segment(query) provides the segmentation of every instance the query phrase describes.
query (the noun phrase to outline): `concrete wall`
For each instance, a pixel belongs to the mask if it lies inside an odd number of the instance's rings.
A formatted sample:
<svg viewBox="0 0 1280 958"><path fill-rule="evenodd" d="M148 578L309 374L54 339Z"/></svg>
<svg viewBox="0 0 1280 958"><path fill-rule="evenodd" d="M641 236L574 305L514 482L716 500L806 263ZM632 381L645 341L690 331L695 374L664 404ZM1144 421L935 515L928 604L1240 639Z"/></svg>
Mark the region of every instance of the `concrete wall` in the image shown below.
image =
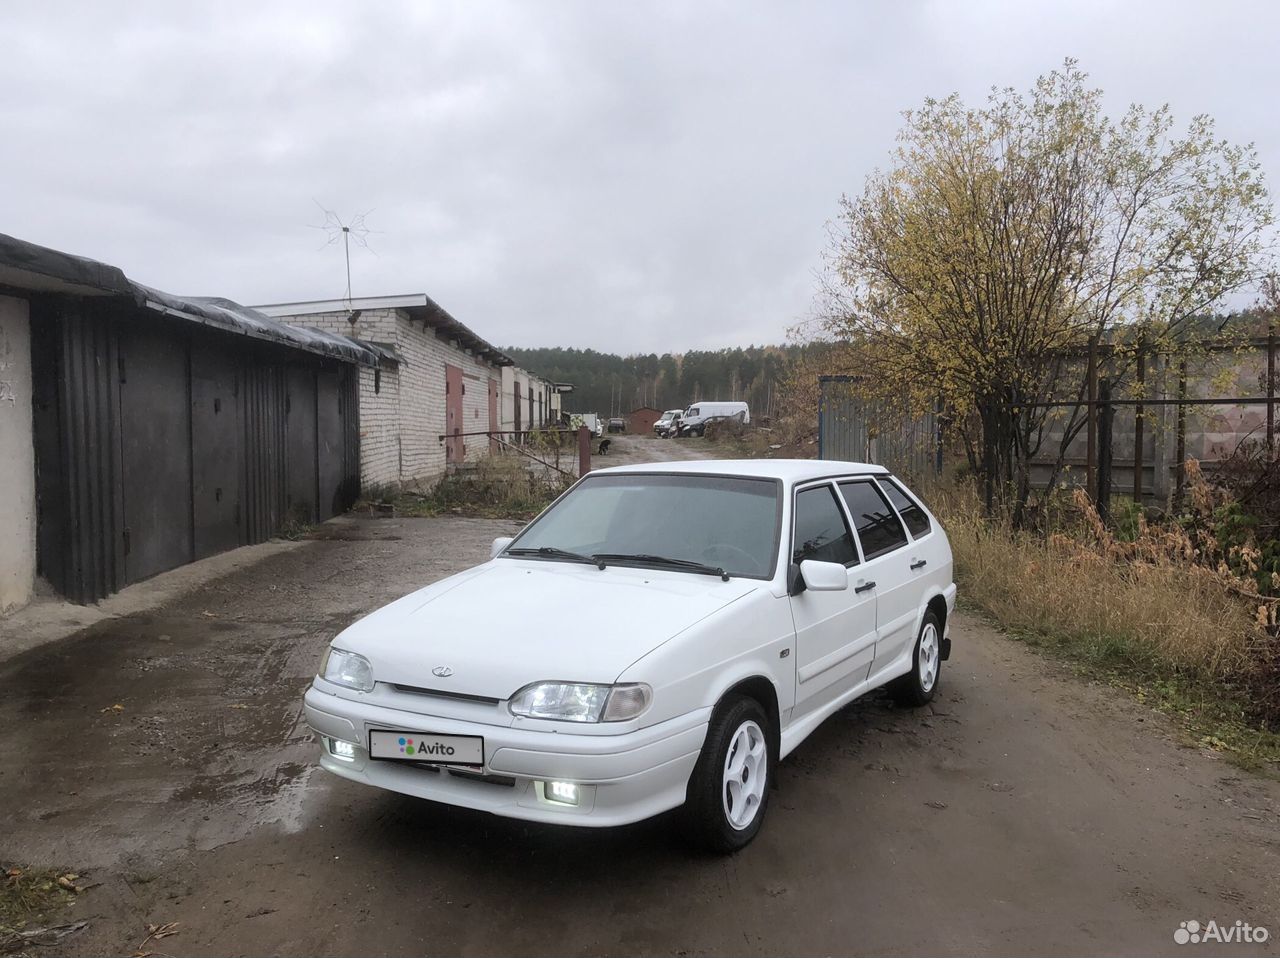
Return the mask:
<svg viewBox="0 0 1280 958"><path fill-rule="evenodd" d="M0 510L0 613L8 612L29 602L33 589L36 566L36 525L30 333L27 301L0 296L0 490L3 496L3 506Z"/></svg>

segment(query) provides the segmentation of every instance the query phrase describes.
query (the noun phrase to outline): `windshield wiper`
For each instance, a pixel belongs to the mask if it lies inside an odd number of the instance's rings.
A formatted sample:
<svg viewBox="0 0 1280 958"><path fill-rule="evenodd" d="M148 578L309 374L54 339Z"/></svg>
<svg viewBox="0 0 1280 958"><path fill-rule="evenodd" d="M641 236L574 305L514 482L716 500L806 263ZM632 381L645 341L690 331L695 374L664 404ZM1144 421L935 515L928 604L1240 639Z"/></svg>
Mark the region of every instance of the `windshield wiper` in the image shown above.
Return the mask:
<svg viewBox="0 0 1280 958"><path fill-rule="evenodd" d="M520 556L534 556L561 559L595 565L601 569L605 569L605 563L598 557L591 556L555 547L544 546L536 548L526 547L508 548L505 555Z"/></svg>
<svg viewBox="0 0 1280 958"><path fill-rule="evenodd" d="M715 575L721 577L725 581L729 581L729 575L722 568L695 561L668 557L650 554L621 554L602 553L593 555L594 559L610 562L621 562L628 561L649 565L680 569L701 574Z"/></svg>

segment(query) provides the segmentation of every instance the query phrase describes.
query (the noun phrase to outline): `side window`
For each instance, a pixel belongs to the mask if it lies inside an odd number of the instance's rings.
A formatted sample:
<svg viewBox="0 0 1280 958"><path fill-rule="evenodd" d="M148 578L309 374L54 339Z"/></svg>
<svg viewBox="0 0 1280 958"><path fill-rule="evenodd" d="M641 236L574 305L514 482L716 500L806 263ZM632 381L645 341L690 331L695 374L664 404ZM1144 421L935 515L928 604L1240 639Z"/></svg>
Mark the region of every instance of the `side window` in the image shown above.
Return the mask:
<svg viewBox="0 0 1280 958"><path fill-rule="evenodd" d="M831 487L825 485L800 491L796 494L793 555L793 561L797 563L806 559L840 563L849 566L857 563L857 553L847 524Z"/></svg>
<svg viewBox="0 0 1280 958"><path fill-rule="evenodd" d="M879 482L914 538L919 538L929 533L931 526L930 520L922 507L906 493L896 480L880 478Z"/></svg>
<svg viewBox="0 0 1280 958"><path fill-rule="evenodd" d="M839 487L851 514L866 558L870 559L897 549L907 543L907 536L902 524L877 487L869 481L840 482Z"/></svg>

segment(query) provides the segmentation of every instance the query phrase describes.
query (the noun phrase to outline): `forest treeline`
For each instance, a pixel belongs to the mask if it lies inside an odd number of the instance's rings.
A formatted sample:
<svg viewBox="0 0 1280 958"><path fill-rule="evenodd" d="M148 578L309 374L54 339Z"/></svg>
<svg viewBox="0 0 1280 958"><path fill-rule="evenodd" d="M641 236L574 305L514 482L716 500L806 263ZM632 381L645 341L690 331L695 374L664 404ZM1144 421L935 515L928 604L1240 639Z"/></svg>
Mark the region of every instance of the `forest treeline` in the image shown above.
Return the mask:
<svg viewBox="0 0 1280 958"><path fill-rule="evenodd" d="M699 400L746 400L755 416L771 416L779 402L779 391L791 362L809 347L789 346L754 346L707 351L697 350L679 354L616 355L593 350L561 347L505 350L520 366L552 381L573 383L573 393L564 397L564 410L575 412L594 412L604 415L621 415L645 404L659 409L684 408Z"/></svg>

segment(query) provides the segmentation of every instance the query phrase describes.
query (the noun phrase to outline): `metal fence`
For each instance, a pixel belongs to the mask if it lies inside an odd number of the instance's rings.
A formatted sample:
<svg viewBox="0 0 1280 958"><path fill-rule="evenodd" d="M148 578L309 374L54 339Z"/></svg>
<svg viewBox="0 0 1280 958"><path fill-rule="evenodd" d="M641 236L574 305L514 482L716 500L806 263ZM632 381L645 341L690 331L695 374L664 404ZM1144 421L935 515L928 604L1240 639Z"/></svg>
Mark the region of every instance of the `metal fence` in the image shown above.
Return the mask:
<svg viewBox="0 0 1280 958"><path fill-rule="evenodd" d="M897 474L919 480L939 475L943 465L939 428L939 416L936 408L917 416L882 403L868 401L857 395L858 376L820 376L819 381L819 416L818 455L820 459L874 463L884 466Z"/></svg>

